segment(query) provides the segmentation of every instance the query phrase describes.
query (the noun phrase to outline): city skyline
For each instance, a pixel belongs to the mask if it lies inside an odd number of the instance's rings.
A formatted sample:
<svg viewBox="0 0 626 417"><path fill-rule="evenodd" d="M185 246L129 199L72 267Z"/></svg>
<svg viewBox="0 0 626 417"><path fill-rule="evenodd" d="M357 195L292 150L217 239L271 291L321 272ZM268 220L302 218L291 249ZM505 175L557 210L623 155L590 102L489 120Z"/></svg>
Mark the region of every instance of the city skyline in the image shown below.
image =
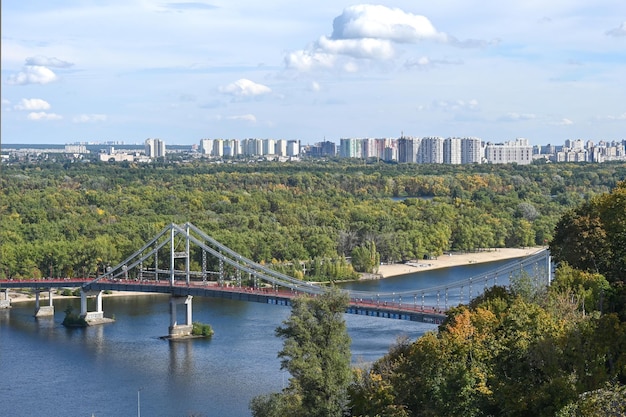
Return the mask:
<svg viewBox="0 0 626 417"><path fill-rule="evenodd" d="M622 140L626 131L626 83L622 82L626 67L626 4L618 0L602 0L590 6L583 0L530 4L524 1L490 5L483 2L454 0L419 4L409 1L362 4L322 1L307 6L301 3L197 2L110 1L103 5L66 0L52 3L40 1L2 3L2 143L70 143L78 141L122 141L135 144L153 136L172 144L190 145L204 138L270 138L298 140L305 144L350 137L391 137L408 136L479 137L484 141L503 142L524 136L534 145L563 143L566 139Z"/></svg>

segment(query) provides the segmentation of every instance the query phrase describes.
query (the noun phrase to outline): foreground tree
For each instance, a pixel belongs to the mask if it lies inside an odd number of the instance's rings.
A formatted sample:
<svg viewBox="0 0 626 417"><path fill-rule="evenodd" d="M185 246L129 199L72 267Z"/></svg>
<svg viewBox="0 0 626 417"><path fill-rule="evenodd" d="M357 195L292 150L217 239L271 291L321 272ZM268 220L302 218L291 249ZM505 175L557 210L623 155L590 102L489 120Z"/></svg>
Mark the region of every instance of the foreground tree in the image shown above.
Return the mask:
<svg viewBox="0 0 626 417"><path fill-rule="evenodd" d="M602 274L612 286L613 290L612 294L606 294L607 301L605 311L617 312L622 320L626 320L626 247L626 181L622 181L609 193L600 195L583 204L578 208L565 214L557 224L554 239L550 243L550 250L556 262L566 262L575 269Z"/></svg>
<svg viewBox="0 0 626 417"><path fill-rule="evenodd" d="M341 416L346 408L347 400L347 389L351 379L350 362L350 341L343 315L348 304L348 295L334 289L318 297L303 296L294 300L290 317L276 331L276 335L284 339L284 346L278 355L281 360L281 369L286 369L291 375L289 385L280 393L256 397L249 403L254 417L284 416L314 416L324 417Z"/></svg>

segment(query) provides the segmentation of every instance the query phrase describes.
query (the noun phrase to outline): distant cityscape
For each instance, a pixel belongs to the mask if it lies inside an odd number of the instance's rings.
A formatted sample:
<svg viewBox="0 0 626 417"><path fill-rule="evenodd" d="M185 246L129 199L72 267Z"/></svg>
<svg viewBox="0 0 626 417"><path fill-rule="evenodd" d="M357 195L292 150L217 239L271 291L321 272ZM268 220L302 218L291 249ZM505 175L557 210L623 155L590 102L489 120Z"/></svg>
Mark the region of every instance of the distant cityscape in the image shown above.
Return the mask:
<svg viewBox="0 0 626 417"><path fill-rule="evenodd" d="M589 162L626 161L626 140L616 141L566 140L563 145L530 145L527 139L521 138L501 143L486 142L474 137L414 137L402 136L398 138L341 138L338 144L328 141L302 146L298 140L271 139L201 139L197 145L173 145L167 148L164 140L153 138L146 139L143 145L127 145L122 142L88 143L84 142L62 145L4 145L1 154L3 163L45 160L62 154L64 158L95 160L106 162L128 162L147 163L174 155L186 159L205 159L213 161L244 159L274 160L283 162L305 158L346 158L403 163L432 164L513 164L525 165L540 159L550 162Z"/></svg>

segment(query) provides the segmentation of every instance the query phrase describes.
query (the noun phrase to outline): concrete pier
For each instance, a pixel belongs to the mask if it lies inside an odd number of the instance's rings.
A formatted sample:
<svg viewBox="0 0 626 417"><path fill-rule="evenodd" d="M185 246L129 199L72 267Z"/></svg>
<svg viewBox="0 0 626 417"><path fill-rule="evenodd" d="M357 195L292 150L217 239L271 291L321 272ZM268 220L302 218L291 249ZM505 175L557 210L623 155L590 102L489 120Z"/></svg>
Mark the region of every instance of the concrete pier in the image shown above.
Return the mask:
<svg viewBox="0 0 626 417"><path fill-rule="evenodd" d="M7 288L1 291L0 292L0 308L10 308L11 306L11 302L9 294L9 289Z"/></svg>
<svg viewBox="0 0 626 417"><path fill-rule="evenodd" d="M47 317L54 316L54 310L52 293L52 289L50 287L48 290L49 301L48 306L40 306L40 290L35 290L35 317Z"/></svg>
<svg viewBox="0 0 626 417"><path fill-rule="evenodd" d="M104 316L102 306L102 295L103 291L99 291L87 292L81 290L81 315L87 322L94 321L103 320ZM88 311L87 302L87 297L96 295L96 311Z"/></svg>
<svg viewBox="0 0 626 417"><path fill-rule="evenodd" d="M169 337L171 338L182 337L191 335L193 326L192 317L192 302L193 296L188 295L186 296L177 296L173 295L170 299L170 316ZM184 324L178 324L177 317L177 306L181 304L186 304L186 312Z"/></svg>

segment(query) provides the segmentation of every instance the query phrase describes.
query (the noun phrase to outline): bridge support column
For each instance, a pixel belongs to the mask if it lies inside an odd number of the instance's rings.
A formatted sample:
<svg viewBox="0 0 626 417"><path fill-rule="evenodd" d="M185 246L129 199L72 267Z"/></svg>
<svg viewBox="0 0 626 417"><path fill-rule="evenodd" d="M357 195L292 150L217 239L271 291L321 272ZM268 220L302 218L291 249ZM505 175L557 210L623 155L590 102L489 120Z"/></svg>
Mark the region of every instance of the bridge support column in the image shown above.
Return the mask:
<svg viewBox="0 0 626 417"><path fill-rule="evenodd" d="M86 292L81 290L81 316L87 321L100 320L104 318L102 306L102 291ZM87 304L87 297L96 295L96 311L89 312Z"/></svg>
<svg viewBox="0 0 626 417"><path fill-rule="evenodd" d="M52 287L48 291L49 301L48 306L40 306L40 290L35 290L35 317L45 317L54 316L54 310L52 292Z"/></svg>
<svg viewBox="0 0 626 417"><path fill-rule="evenodd" d="M10 308L11 306L11 302L9 294L9 289L7 288L0 292L0 302L0 308ZM4 296L1 295L2 294L4 294Z"/></svg>
<svg viewBox="0 0 626 417"><path fill-rule="evenodd" d="M170 299L170 316L169 337L175 337L188 336L191 334L193 326L192 317L192 302L193 296L172 296ZM186 304L185 324L178 324L177 319L177 306L181 304Z"/></svg>

